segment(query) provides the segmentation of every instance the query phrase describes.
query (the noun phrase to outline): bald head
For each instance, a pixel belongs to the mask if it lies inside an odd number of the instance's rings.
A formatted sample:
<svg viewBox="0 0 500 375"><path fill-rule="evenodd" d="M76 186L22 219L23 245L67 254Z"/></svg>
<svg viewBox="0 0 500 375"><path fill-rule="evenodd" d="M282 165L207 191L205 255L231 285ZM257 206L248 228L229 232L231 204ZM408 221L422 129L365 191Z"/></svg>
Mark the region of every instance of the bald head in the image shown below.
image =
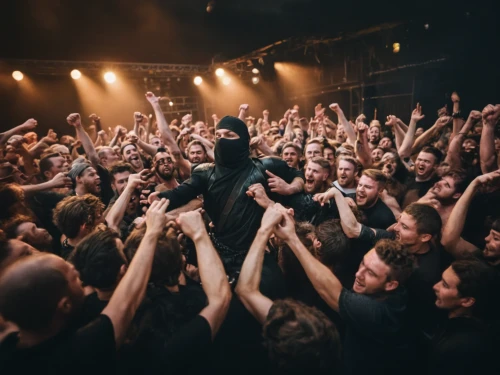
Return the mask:
<svg viewBox="0 0 500 375"><path fill-rule="evenodd" d="M80 293L75 286L79 283L78 274L70 265L61 258L51 254L41 253L31 256L22 258L7 267L0 276L0 314L8 321L15 323L20 329L35 332L48 329L60 309L65 308L64 313L71 313L83 298L83 289ZM61 301L65 299L69 305L61 307Z"/></svg>

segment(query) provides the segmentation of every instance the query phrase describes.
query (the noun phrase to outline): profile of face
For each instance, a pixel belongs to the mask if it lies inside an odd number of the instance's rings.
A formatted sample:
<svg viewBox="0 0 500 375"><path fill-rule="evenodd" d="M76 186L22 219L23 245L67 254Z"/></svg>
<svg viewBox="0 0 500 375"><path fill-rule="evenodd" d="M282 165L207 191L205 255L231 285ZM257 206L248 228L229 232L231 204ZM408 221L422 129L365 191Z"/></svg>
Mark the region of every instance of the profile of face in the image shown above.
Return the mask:
<svg viewBox="0 0 500 375"><path fill-rule="evenodd" d="M125 147L122 152L123 152L123 157L125 161L132 165L134 171L139 172L143 170L144 166L142 160L138 151L135 145L131 144Z"/></svg>
<svg viewBox="0 0 500 375"><path fill-rule="evenodd" d="M321 145L317 143L310 143L306 145L305 154L305 159L308 160L312 159L314 157L318 156L322 156L322 152Z"/></svg>
<svg viewBox="0 0 500 375"><path fill-rule="evenodd" d="M337 142L344 143L346 140L346 136L344 126L341 124L339 124L337 128L336 136L336 140Z"/></svg>
<svg viewBox="0 0 500 375"><path fill-rule="evenodd" d="M130 173L129 171L125 171L123 172L115 173L112 177L113 181L112 183L112 187L118 195L121 195L122 193L125 189L129 179Z"/></svg>
<svg viewBox="0 0 500 375"><path fill-rule="evenodd" d="M45 176L46 176L47 180L51 180L53 178L59 173L66 173L70 170L70 165L67 161L63 156L55 156L57 157L50 158L52 165L49 170L44 172Z"/></svg>
<svg viewBox="0 0 500 375"><path fill-rule="evenodd" d="M363 175L359 180L358 185L356 191L356 204L361 208L368 208L373 206L377 201L381 192L381 190L378 182L367 176Z"/></svg>
<svg viewBox="0 0 500 375"><path fill-rule="evenodd" d="M460 280L450 265L443 273L441 280L434 285L433 289L436 295L436 301L435 303L438 308L449 311L454 311L461 308L471 306L471 298L462 298L457 288L460 284Z"/></svg>
<svg viewBox="0 0 500 375"><path fill-rule="evenodd" d="M87 167L81 174L81 175L76 178L77 185L82 185L85 193L97 195L101 192L101 182L100 177L96 170L92 167Z"/></svg>
<svg viewBox="0 0 500 375"><path fill-rule="evenodd" d="M500 259L500 232L499 232L491 228L489 235L485 239L485 247L483 251L483 255L486 260L493 262L498 262Z"/></svg>
<svg viewBox="0 0 500 375"><path fill-rule="evenodd" d="M294 147L286 147L286 148L282 150L282 156L283 160L287 163L289 167L297 169L299 168L299 163L300 159L299 155Z"/></svg>
<svg viewBox="0 0 500 375"><path fill-rule="evenodd" d="M356 183L355 176L356 178L356 170L355 166L351 163L345 160L340 160L338 165L337 172L338 184L343 188L354 188Z"/></svg>
<svg viewBox="0 0 500 375"><path fill-rule="evenodd" d="M162 143L161 138L157 137L152 137L150 141L150 144L153 146L158 148L163 146L163 141Z"/></svg>
<svg viewBox="0 0 500 375"><path fill-rule="evenodd" d="M326 180L328 179L329 171L322 168L319 164L309 161L305 168L305 177L304 192L308 194L313 194L321 192L323 186Z"/></svg>
<svg viewBox="0 0 500 375"><path fill-rule="evenodd" d="M396 236L396 240L400 242L403 246L407 247L410 252L418 250L422 243L430 241L432 238L432 236L428 234L419 234L417 230L417 223L415 219L410 215L405 212L403 212L400 216L394 228L394 231Z"/></svg>
<svg viewBox="0 0 500 375"><path fill-rule="evenodd" d="M421 127L420 127L416 129L415 133L415 137L418 137L424 133L424 129Z"/></svg>
<svg viewBox="0 0 500 375"><path fill-rule="evenodd" d="M101 153L102 156L100 160L102 165L107 168L111 167L117 163L122 160L121 156L117 154L116 153L112 148L106 147Z"/></svg>
<svg viewBox="0 0 500 375"><path fill-rule="evenodd" d="M391 139L387 137L383 137L380 141L378 146L384 150L388 150L392 148L393 146L392 140Z"/></svg>
<svg viewBox="0 0 500 375"><path fill-rule="evenodd" d="M51 248L52 242L52 237L46 229L42 228L38 228L36 224L31 222L24 222L19 225L16 230L17 236L21 238L21 240L37 249L42 250L47 250Z"/></svg>
<svg viewBox="0 0 500 375"><path fill-rule="evenodd" d="M424 152L420 152L415 163L415 170L416 174L421 180L425 180L430 179L438 167L436 158L433 154Z"/></svg>
<svg viewBox="0 0 500 375"><path fill-rule="evenodd" d="M458 200L462 194L456 192L455 181L451 176L444 176L439 181L435 183L431 190L432 195L439 201L446 202Z"/></svg>
<svg viewBox="0 0 500 375"><path fill-rule="evenodd" d="M196 164L202 163L207 161L206 156L207 158L207 156L204 149L201 145L197 144L192 144L188 151L188 159L191 163Z"/></svg>
<svg viewBox="0 0 500 375"><path fill-rule="evenodd" d="M390 267L383 262L379 257L374 248L365 255L358 268L353 286L353 291L357 293L369 295L382 292L387 292L393 290L398 287L398 282L394 281L389 281L388 278L390 271Z"/></svg>
<svg viewBox="0 0 500 375"><path fill-rule="evenodd" d="M162 179L168 181L172 179L173 177L175 163L170 153L164 152L160 152L155 155L153 160L155 171L158 176Z"/></svg>

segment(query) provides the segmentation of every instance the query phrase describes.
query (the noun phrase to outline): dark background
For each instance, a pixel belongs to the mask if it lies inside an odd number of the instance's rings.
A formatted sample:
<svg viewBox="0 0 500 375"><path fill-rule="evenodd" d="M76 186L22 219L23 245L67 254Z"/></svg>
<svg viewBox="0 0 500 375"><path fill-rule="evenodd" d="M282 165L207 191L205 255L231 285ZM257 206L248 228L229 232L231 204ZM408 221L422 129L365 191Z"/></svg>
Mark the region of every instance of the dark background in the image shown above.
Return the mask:
<svg viewBox="0 0 500 375"><path fill-rule="evenodd" d="M499 2L420 1L416 2L392 1L262 0L245 1L237 0L216 1L210 14L206 9L208 1L196 0L116 0L96 1L29 0L5 1L0 6L1 59L30 59L198 64L220 63L237 57L281 39L308 37L322 38L339 36L386 22L400 22L404 24L388 32L375 33L365 37L316 48L292 50L286 45L276 50L269 60L295 62L321 74L319 79L309 77L310 89L305 97L299 88L277 83L269 61L262 69L263 86L250 88L254 96L249 99L255 118L266 106L277 115L297 102L301 106L303 115L310 115L315 103L339 102L346 109L349 105L348 91L334 89L335 83L355 78L372 85L363 89L361 108L353 110L352 117L363 111L371 118L374 108L378 109L379 119L392 112L407 121L412 106L418 101L424 106L427 127L435 118L436 110L446 104L451 108L449 97L455 89L461 94L463 110L482 109L486 104L500 102L498 63L499 38L498 19ZM0 70L0 112L2 116L2 131L33 116L39 120L41 133L50 127L66 131L65 118L69 112L85 111L70 77L38 75L29 78L36 89L29 96L10 75L12 70ZM136 83L138 99L125 102L108 117L109 126L127 122L135 110L148 112L148 103L141 99L145 89L139 79ZM178 95L196 95L196 88L188 78L168 89ZM211 109L221 114L236 113L236 104L221 97ZM389 73L369 75L374 72L444 58L445 62L404 69ZM99 110L101 116L115 104L111 97ZM391 52L392 41L401 42L401 52L396 55ZM364 65L360 76L357 64L361 57ZM392 95L410 92L414 96L396 97ZM103 85L101 80L95 77L96 85Z"/></svg>

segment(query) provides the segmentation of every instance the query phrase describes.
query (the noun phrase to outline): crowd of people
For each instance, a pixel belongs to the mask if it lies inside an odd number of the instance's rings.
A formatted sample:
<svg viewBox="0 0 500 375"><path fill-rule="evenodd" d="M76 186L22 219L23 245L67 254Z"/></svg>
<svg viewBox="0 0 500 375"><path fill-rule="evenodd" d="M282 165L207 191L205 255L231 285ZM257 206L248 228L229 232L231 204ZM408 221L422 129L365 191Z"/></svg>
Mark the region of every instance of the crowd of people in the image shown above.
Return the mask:
<svg viewBox="0 0 500 375"><path fill-rule="evenodd" d="M249 104L240 105L238 117L213 115L210 123L194 121L191 115L167 122L157 97L149 91L145 96L155 115L133 114L133 126L104 127L106 116L90 115L87 127L78 112L67 115L68 132L39 136L35 118L0 134L0 201L5 205L0 214L0 368L3 373L83 374L96 373L181 373L365 374L466 374L498 371L500 278L500 105L487 105L482 111L460 112L460 96L452 94L453 109L439 108L434 125L426 129L418 125L425 115L419 103L409 116L409 124L390 114L385 121L368 121L363 114L349 121L338 104L316 106L313 114L301 113L298 105L273 118L267 109L258 120L250 116Z"/></svg>

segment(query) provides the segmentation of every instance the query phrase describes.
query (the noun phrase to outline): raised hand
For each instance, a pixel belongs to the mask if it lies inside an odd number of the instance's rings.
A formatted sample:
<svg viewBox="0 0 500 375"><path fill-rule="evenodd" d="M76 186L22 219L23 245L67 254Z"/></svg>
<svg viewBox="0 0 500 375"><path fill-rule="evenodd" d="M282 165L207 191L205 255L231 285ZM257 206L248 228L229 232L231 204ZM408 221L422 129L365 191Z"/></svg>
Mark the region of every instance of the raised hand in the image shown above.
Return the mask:
<svg viewBox="0 0 500 375"><path fill-rule="evenodd" d="M61 172L54 176L52 180L50 181L54 189L55 188L65 188L63 187L72 188L73 184L71 178L67 177L66 173Z"/></svg>
<svg viewBox="0 0 500 375"><path fill-rule="evenodd" d="M114 130L115 136L119 136L119 137L123 136L127 134L127 129L120 125L117 125Z"/></svg>
<svg viewBox="0 0 500 375"><path fill-rule="evenodd" d="M453 92L451 96L451 99L453 103L457 103L460 102L460 98L458 94L456 93L458 92Z"/></svg>
<svg viewBox="0 0 500 375"><path fill-rule="evenodd" d="M74 127L80 127L81 125L81 118L79 113L73 113L68 116L67 119L68 124Z"/></svg>
<svg viewBox="0 0 500 375"><path fill-rule="evenodd" d="M357 124L361 122L361 123L365 121L366 120L366 116L363 114L361 114L356 118L355 123L356 124Z"/></svg>
<svg viewBox="0 0 500 375"><path fill-rule="evenodd" d="M145 116L140 112L134 112L134 119L135 123L139 123L138 124L143 122L143 120L147 117Z"/></svg>
<svg viewBox="0 0 500 375"><path fill-rule="evenodd" d="M160 99L160 98L155 96L154 93L150 92L147 92L145 95L147 100L152 104L158 104Z"/></svg>
<svg viewBox="0 0 500 375"><path fill-rule="evenodd" d="M165 213L167 208L169 204L169 200L164 198L160 200L153 202L149 208L146 213L146 222L147 232L156 234L160 234L163 230L167 222Z"/></svg>
<svg viewBox="0 0 500 375"><path fill-rule="evenodd" d="M249 104L241 104L239 108L239 111L245 111L245 112L249 110Z"/></svg>
<svg viewBox="0 0 500 375"><path fill-rule="evenodd" d="M192 239L197 235L199 235L205 228L205 224L203 220L202 216L199 210L195 210L197 211L192 211L180 214L176 220L177 225L178 225L184 234Z"/></svg>
<svg viewBox="0 0 500 375"><path fill-rule="evenodd" d="M89 119L94 123L98 123L96 122L100 121L100 117L93 113L94 114L89 115Z"/></svg>
<svg viewBox="0 0 500 375"><path fill-rule="evenodd" d="M265 189L261 183L250 185L246 193L249 197L253 198L259 206L264 207L268 207L272 202L267 195Z"/></svg>
<svg viewBox="0 0 500 375"><path fill-rule="evenodd" d="M388 115L387 118L387 120L385 124L386 126L390 126L393 127L397 125L397 117L393 115Z"/></svg>
<svg viewBox="0 0 500 375"><path fill-rule="evenodd" d="M417 103L416 108L412 111L411 120L412 120L417 122L421 120L426 116L422 114L422 108L419 103Z"/></svg>
<svg viewBox="0 0 500 375"><path fill-rule="evenodd" d="M263 111L263 116L264 118L268 117L270 113L269 110L268 111L267 109Z"/></svg>
<svg viewBox="0 0 500 375"><path fill-rule="evenodd" d="M262 218L261 223L261 228L271 231L278 224L283 220L283 212L274 204L275 205L270 205L266 210Z"/></svg>
<svg viewBox="0 0 500 375"><path fill-rule="evenodd" d="M181 120L181 123L184 125L188 125L191 121L192 123L192 115L190 114L186 114L188 115L183 116Z"/></svg>
<svg viewBox="0 0 500 375"><path fill-rule="evenodd" d="M137 134L133 131L130 131L127 135L127 136L126 140L131 143L136 144L138 142L138 138Z"/></svg>
<svg viewBox="0 0 500 375"><path fill-rule="evenodd" d="M313 200L319 203L320 203L321 206L324 206L324 204L328 203L332 196L335 196L335 193L336 191L341 192L337 190L339 189L333 188L331 188L331 189L323 193L318 193L313 196Z"/></svg>
<svg viewBox="0 0 500 375"><path fill-rule="evenodd" d="M282 220L278 224L274 226L274 234L279 238L287 242L296 238L295 223L292 215L290 210L285 209L282 205L278 204L274 204L273 208L280 211L282 214Z"/></svg>
<svg viewBox="0 0 500 375"><path fill-rule="evenodd" d="M482 118L482 114L481 112L476 110L472 110L469 115L469 121L473 123L474 124L481 120Z"/></svg>
<svg viewBox="0 0 500 375"><path fill-rule="evenodd" d="M452 121L452 117L450 116L443 116L439 118L438 118L435 124L436 125L439 130L448 124Z"/></svg>
<svg viewBox="0 0 500 375"><path fill-rule="evenodd" d="M323 108L321 103L319 103L315 106L314 111L315 109L315 117L319 117L323 116L326 109L327 108Z"/></svg>
<svg viewBox="0 0 500 375"><path fill-rule="evenodd" d="M21 126L22 127L21 130L24 131L29 131L35 129L37 125L37 121L35 119L31 118L24 122Z"/></svg>
<svg viewBox="0 0 500 375"><path fill-rule="evenodd" d="M500 116L500 104L495 105L489 104L483 109L482 114L483 121L486 125L495 126Z"/></svg>
<svg viewBox="0 0 500 375"><path fill-rule="evenodd" d="M361 121L362 122L357 122L357 130L359 135L361 136L365 134L369 128L369 126L363 122Z"/></svg>
<svg viewBox="0 0 500 375"><path fill-rule="evenodd" d="M100 137L103 138L107 134L105 130L101 130L96 134Z"/></svg>
<svg viewBox="0 0 500 375"><path fill-rule="evenodd" d="M48 130L47 136L43 137L41 141L49 145L56 143L58 141L57 137L57 133L56 133L51 129Z"/></svg>
<svg viewBox="0 0 500 375"><path fill-rule="evenodd" d="M254 137L253 137L250 142L250 148L253 149L257 149L262 143L262 137L258 136Z"/></svg>
<svg viewBox="0 0 500 375"><path fill-rule="evenodd" d="M329 105L329 108L333 111L337 113L337 112L341 111L341 109L338 103L333 103Z"/></svg>

